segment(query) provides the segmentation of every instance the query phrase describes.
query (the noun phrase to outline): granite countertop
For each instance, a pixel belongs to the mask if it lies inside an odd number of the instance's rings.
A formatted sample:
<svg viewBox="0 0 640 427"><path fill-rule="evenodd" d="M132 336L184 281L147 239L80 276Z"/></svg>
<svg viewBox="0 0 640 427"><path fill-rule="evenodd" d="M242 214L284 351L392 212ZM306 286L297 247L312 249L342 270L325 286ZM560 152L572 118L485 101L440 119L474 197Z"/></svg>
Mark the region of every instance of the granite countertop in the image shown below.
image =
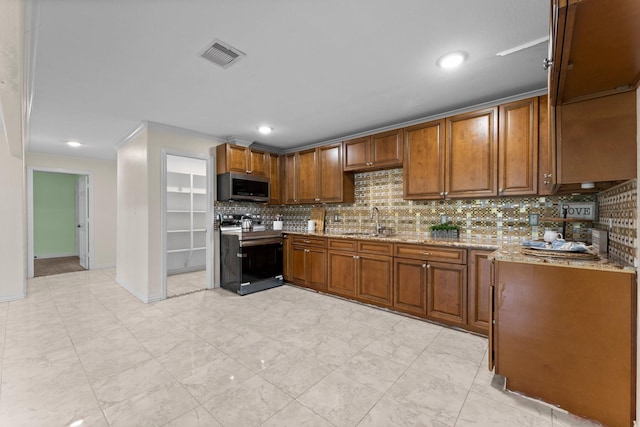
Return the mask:
<svg viewBox="0 0 640 427"><path fill-rule="evenodd" d="M520 242L511 237L499 237L488 235L482 235L478 236L464 235L457 239L437 238L431 237L429 233L402 233L398 234L373 236L374 235L332 232L328 233L284 230L283 233L292 235L313 236L328 238L337 238L380 241L394 243L425 244L472 249L494 250L489 259L505 262L514 262L532 264L543 264L585 269L608 270L631 273L636 273L636 268L624 264L608 258L606 254L600 254L598 260L588 261L541 257L526 255L521 252Z"/></svg>

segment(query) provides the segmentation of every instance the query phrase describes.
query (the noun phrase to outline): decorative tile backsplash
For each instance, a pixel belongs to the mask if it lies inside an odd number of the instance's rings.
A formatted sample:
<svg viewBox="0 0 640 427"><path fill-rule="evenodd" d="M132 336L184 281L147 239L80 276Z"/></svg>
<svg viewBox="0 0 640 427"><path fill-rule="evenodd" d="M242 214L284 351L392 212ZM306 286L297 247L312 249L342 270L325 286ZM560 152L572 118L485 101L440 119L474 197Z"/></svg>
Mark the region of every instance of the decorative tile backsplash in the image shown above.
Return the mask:
<svg viewBox="0 0 640 427"><path fill-rule="evenodd" d="M598 202L599 216L597 228L609 231L609 253L613 258L636 267L638 266L637 248L636 244L637 232L637 180L634 179L602 192L598 196Z"/></svg>
<svg viewBox="0 0 640 427"><path fill-rule="evenodd" d="M428 233L431 225L439 224L444 220L459 226L461 235L482 235L504 237L511 237L516 240L541 238L546 228L562 231L562 222L544 219L560 217L559 204L566 201L581 202L596 202L596 195L540 197L524 197L481 199L418 201L403 201L403 169L355 173L355 202L346 204L331 204L321 205L326 208L325 231L331 232L352 231L374 231L375 224L371 217L371 207L379 207L381 225L400 233ZM306 231L306 221L310 218L312 205L282 206L272 206L249 203L222 203L216 203L216 213L260 213L269 228L277 214L284 214L284 230ZM595 225L592 221L577 223L567 223L566 239L590 241L590 229ZM538 215L539 225L529 225L529 217L532 213Z"/></svg>
<svg viewBox="0 0 640 427"><path fill-rule="evenodd" d="M439 224L444 220L459 226L461 235L486 235L507 237L511 236L516 240L535 238L541 238L545 228L562 231L562 222L544 219L560 217L559 204L566 201L591 202L596 200L596 195L540 197L524 197L481 199L414 201L403 200L403 176L402 169L387 170L355 174L355 202L347 204L331 204L323 205L326 210L325 231L331 232L350 231L373 231L376 223L371 218L371 211L374 206L379 209L381 225L400 233L428 233L431 225ZM306 220L310 217L311 205L285 206L282 211L285 222L285 229L301 231L306 230ZM582 223L572 223L566 227L567 239L590 240L590 229L595 224L589 221ZM539 225L529 226L529 214L538 214Z"/></svg>

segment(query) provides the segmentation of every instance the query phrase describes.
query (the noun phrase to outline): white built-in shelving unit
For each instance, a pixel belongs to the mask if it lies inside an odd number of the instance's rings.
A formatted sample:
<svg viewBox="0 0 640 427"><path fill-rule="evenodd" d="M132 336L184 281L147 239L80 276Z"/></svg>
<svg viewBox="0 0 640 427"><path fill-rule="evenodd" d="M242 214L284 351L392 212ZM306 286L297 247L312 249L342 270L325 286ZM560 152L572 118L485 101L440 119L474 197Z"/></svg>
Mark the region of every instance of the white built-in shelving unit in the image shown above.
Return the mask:
<svg viewBox="0 0 640 427"><path fill-rule="evenodd" d="M167 274L175 274L206 269L206 232L207 194L206 175L193 173L175 172L168 170L167 175L166 203L167 207L166 216L167 244Z"/></svg>

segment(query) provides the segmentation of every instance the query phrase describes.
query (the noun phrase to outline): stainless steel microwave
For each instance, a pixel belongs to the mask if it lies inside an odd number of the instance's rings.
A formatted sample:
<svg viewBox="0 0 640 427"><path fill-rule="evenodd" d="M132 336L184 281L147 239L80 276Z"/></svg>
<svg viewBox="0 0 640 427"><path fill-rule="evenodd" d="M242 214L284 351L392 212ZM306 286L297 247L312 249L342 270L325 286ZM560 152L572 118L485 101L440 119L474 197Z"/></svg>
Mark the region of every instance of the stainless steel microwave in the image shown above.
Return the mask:
<svg viewBox="0 0 640 427"><path fill-rule="evenodd" d="M217 175L217 201L242 201L261 202L265 203L269 201L270 191L270 183L268 178L249 174L233 173L228 172L223 174Z"/></svg>

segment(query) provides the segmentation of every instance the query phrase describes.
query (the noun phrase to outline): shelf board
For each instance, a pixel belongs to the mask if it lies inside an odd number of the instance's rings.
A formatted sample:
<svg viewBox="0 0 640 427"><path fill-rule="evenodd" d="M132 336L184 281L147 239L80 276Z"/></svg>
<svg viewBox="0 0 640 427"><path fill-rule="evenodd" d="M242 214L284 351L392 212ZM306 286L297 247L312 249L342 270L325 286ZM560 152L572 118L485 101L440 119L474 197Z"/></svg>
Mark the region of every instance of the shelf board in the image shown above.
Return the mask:
<svg viewBox="0 0 640 427"><path fill-rule="evenodd" d="M191 194L191 190L190 189L182 190L175 188L167 188L167 193L186 194Z"/></svg>
<svg viewBox="0 0 640 427"><path fill-rule="evenodd" d="M206 229L195 229L192 231L197 232L206 232Z"/></svg>
<svg viewBox="0 0 640 427"><path fill-rule="evenodd" d="M194 251L199 250L206 250L206 247L197 247L193 248Z"/></svg>
<svg viewBox="0 0 640 427"><path fill-rule="evenodd" d="M205 210L195 210L192 212L197 213L202 213L206 214L208 212Z"/></svg>
<svg viewBox="0 0 640 427"><path fill-rule="evenodd" d="M175 230L167 230L167 233L187 233L191 231L190 229L179 229ZM198 230L193 230L196 231Z"/></svg>
<svg viewBox="0 0 640 427"><path fill-rule="evenodd" d="M167 213L191 213L191 211L189 210L167 210Z"/></svg>
<svg viewBox="0 0 640 427"><path fill-rule="evenodd" d="M556 222L595 222L595 220L589 219L570 218L552 217L546 217L544 218L539 218L539 221Z"/></svg>
<svg viewBox="0 0 640 427"><path fill-rule="evenodd" d="M181 253L188 252L192 249L188 248L185 248L187 249L181 249L167 250L167 254L176 253Z"/></svg>

